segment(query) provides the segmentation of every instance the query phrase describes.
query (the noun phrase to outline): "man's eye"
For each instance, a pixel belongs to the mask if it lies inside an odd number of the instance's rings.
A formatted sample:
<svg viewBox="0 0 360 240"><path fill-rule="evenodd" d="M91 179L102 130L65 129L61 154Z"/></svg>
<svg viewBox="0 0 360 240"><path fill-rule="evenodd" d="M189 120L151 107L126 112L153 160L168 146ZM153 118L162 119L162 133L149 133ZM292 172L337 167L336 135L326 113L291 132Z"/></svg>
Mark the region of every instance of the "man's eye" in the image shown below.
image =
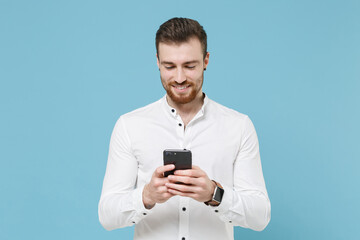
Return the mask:
<svg viewBox="0 0 360 240"><path fill-rule="evenodd" d="M175 67L173 66L165 66L166 69L173 69Z"/></svg>
<svg viewBox="0 0 360 240"><path fill-rule="evenodd" d="M185 66L189 69L194 69L196 67L194 66Z"/></svg>

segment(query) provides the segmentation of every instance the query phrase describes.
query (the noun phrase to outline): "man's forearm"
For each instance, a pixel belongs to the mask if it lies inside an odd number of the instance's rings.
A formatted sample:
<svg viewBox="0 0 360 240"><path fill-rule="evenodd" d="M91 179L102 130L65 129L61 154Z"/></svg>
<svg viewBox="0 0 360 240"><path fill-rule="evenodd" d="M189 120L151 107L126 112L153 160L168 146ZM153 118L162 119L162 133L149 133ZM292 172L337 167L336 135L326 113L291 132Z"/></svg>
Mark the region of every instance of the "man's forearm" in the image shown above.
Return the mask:
<svg viewBox="0 0 360 240"><path fill-rule="evenodd" d="M148 209L152 209L155 205L156 203L153 201L151 199L149 195L148 184L144 187L142 194L142 200L145 208Z"/></svg>

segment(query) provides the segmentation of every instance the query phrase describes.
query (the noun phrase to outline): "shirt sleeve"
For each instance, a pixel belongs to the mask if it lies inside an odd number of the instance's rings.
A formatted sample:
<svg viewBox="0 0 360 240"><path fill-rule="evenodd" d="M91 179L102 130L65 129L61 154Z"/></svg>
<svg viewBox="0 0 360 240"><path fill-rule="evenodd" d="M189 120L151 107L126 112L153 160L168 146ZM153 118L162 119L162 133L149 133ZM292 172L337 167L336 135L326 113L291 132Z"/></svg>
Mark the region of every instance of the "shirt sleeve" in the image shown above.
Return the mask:
<svg viewBox="0 0 360 240"><path fill-rule="evenodd" d="M271 212L271 207L266 188L263 176L259 150L259 145L257 135L254 126L247 115L244 121L244 126L239 151L234 164L234 177L233 186L224 186L224 194L221 204L217 207L220 219L225 222L229 223L233 225L252 229L257 231L261 231L266 227L270 220Z"/></svg>
<svg viewBox="0 0 360 240"><path fill-rule="evenodd" d="M148 215L152 211L145 208L142 201L142 195L143 187L136 188L136 184L138 168L138 164L136 159L132 153L130 140L127 134L124 124L124 120L120 117L115 126L111 136L108 159L105 176L104 178L102 191L98 207L99 221L106 230L111 230L128 226L135 224Z"/></svg>

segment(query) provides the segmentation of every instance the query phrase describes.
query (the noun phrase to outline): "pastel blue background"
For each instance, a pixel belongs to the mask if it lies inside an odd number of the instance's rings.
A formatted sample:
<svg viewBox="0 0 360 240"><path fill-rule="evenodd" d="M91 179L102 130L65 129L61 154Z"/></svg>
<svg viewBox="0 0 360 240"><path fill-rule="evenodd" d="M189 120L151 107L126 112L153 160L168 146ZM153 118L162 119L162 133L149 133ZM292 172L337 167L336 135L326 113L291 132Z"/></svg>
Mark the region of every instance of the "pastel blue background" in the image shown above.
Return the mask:
<svg viewBox="0 0 360 240"><path fill-rule="evenodd" d="M211 99L249 115L254 122L259 137L264 175L272 205L272 220L263 233L235 227L235 239L359 239L360 193L359 189L360 77L360 1L130 1L32 1L0 0L0 194L0 239L132 239L133 227L107 232L98 222L97 207L106 165L109 141L113 126L120 115L161 98L164 94L156 65L154 41L155 33L161 23L175 16L195 18L205 27L209 38L210 63L205 77L204 90Z"/></svg>

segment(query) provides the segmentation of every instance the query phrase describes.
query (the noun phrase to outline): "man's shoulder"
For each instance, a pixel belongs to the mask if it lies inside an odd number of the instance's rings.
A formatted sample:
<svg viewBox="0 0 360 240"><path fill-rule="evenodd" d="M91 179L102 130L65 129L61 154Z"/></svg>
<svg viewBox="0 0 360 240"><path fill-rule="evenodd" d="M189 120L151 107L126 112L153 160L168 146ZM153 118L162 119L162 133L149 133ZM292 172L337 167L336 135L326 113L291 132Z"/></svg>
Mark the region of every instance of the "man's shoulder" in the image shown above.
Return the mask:
<svg viewBox="0 0 360 240"><path fill-rule="evenodd" d="M238 111L223 105L213 100L210 100L209 98L209 106L213 112L217 115L225 117L233 118L237 119L242 120L249 117L247 115Z"/></svg>
<svg viewBox="0 0 360 240"><path fill-rule="evenodd" d="M214 101L209 101L210 114L208 119L211 119L211 121L216 121L227 129L231 129L232 132L239 132L237 131L243 132L244 130L248 130L253 128L253 125L251 120L248 115L245 114L231 108L225 106L221 104Z"/></svg>
<svg viewBox="0 0 360 240"><path fill-rule="evenodd" d="M147 105L136 109L120 116L120 118L128 120L137 119L148 118L157 115L161 108L161 105L162 99L160 99Z"/></svg>

